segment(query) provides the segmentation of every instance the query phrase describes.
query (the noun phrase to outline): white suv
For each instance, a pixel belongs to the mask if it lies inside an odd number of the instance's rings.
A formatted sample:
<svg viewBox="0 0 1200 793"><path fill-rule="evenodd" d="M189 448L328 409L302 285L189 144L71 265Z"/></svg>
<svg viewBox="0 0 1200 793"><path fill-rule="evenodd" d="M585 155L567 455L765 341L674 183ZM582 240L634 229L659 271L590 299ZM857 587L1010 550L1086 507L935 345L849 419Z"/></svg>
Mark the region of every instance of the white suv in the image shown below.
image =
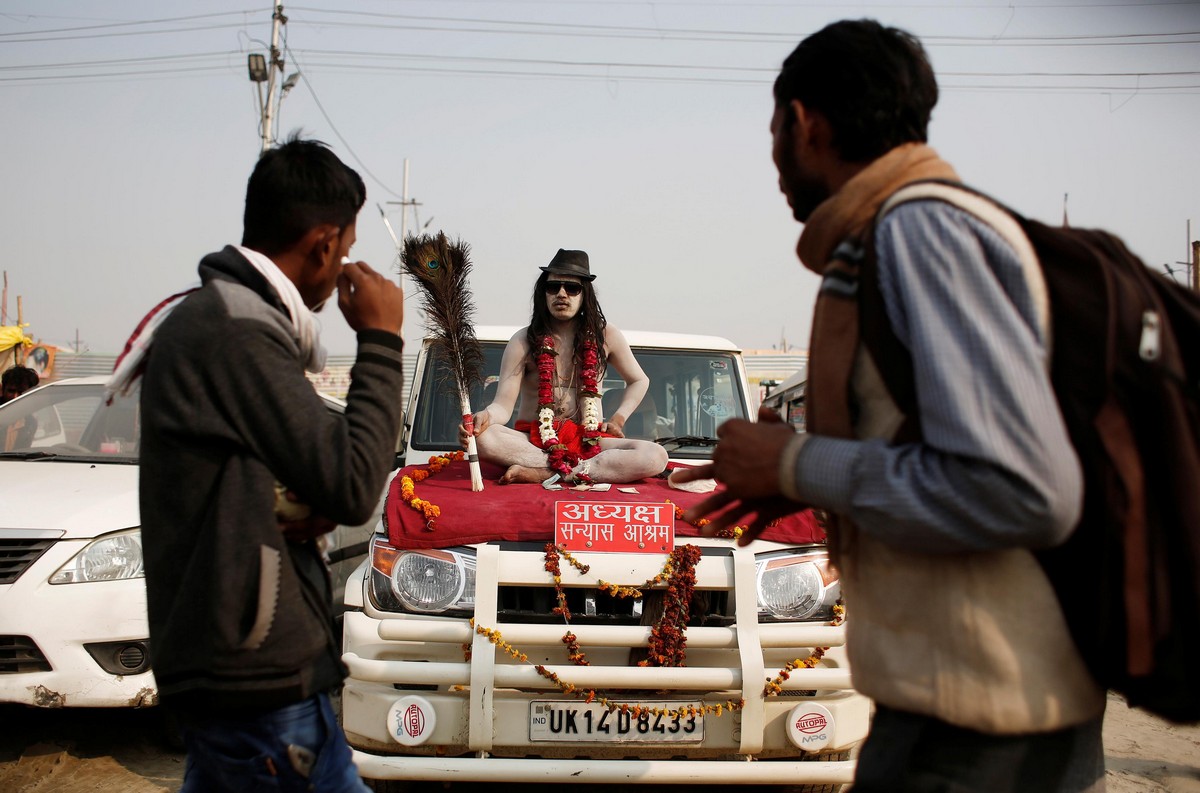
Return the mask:
<svg viewBox="0 0 1200 793"><path fill-rule="evenodd" d="M428 532L402 500L406 484L394 484L368 560L348 584L343 656L351 672L342 693L343 725L360 770L376 791L401 791L408 779L604 783L788 784L804 790L827 790L853 779L851 751L867 733L869 702L852 688L843 648L839 581L821 542L757 540L742 548L727 540L685 536L677 521L675 550L695 546L695 599L686 631L686 666L641 666L663 602L649 586L641 599L615 597L601 582L638 588L661 572L669 546L655 552L600 552L592 545L573 554L586 573L561 560L561 593L552 579L549 540L556 537L556 511L561 504L603 506L582 521L622 512L616 487L604 493L549 492L535 485L487 486L475 494L455 468L418 481L410 494L442 505L436 530ZM676 464L699 464L711 459L718 425L730 418L751 416L742 357L731 341L707 336L624 332L651 385L643 403L625 425L628 435L661 443ZM427 341L420 353L406 415L406 464L425 468L431 457L455 450L461 405L448 395ZM477 328L484 350L484 384L471 397L474 410L487 405L505 343L516 328ZM635 484L645 513L660 510L665 499L680 504L688 494L648 481ZM627 707L614 710L584 691L601 691ZM450 541L452 514L471 541ZM555 604L565 602L571 613L569 635ZM618 379L602 384L605 393L616 393L624 384ZM795 659L811 660L812 668L788 668Z"/></svg>
<svg viewBox="0 0 1200 793"><path fill-rule="evenodd" d="M157 691L150 664L138 498L139 397L135 395L103 404L104 376L57 381L30 391L0 407L0 607L0 701L43 707L143 707L157 703ZM328 548L335 581L343 581L364 556L374 519L360 527L338 527ZM345 402L322 394L328 409L341 412ZM335 603L341 602L341 587L335 588Z"/></svg>

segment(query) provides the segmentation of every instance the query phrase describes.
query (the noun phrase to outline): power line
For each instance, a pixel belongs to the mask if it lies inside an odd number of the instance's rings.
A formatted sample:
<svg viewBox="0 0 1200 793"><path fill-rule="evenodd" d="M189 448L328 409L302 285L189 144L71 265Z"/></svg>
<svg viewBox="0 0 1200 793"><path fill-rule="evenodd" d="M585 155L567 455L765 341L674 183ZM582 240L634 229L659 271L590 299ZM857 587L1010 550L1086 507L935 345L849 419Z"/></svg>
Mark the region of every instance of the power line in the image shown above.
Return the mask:
<svg viewBox="0 0 1200 793"><path fill-rule="evenodd" d="M296 63L300 77L309 91L318 109L335 135L362 170L383 189L392 196L400 198L402 197L393 190L370 170L353 149L353 148L340 132L321 102L298 59L288 47L285 40L283 47L289 58Z"/></svg>
<svg viewBox="0 0 1200 793"><path fill-rule="evenodd" d="M374 22L323 20L319 22L291 16L289 22L334 27L434 32L628 39L744 43L794 41L803 34L795 32L633 26L545 22L541 21L437 16L340 10L314 7L291 6L288 13L305 12L322 15L429 23L448 23L453 26L434 24L381 24ZM27 31L0 33L0 44L33 43L201 32L244 27L256 11L232 11L206 14ZM1002 37L986 36L922 36L923 43L931 47L977 46L982 43L995 47L1086 46L1147 46L1200 43L1200 31L1169 31L1167 32ZM243 22L137 30L113 30L117 28L140 27L225 17L246 16ZM486 25L494 27L466 27L462 25Z"/></svg>
<svg viewBox="0 0 1200 793"><path fill-rule="evenodd" d="M792 32L689 28L674 28L551 22L524 20L437 16L358 11L298 6L289 6L291 12L307 12L340 16L432 22L497 25L519 28L515 30L480 29L455 27L451 28L401 25L381 27L415 30L454 32L512 33L537 33L552 32L558 35L586 35L588 31L600 34L638 34L633 38L686 36L693 35L746 36L756 38L794 40L801 34ZM1089 42L1100 44L1126 40L1136 40L1149 44L1197 43L1193 41L1147 41L1152 39L1200 36L1200 31L1168 31L1164 32L1104 34L1078 34L1054 36L1016 36L1012 37L978 36L922 36L923 43L998 43L1025 46L1027 42ZM337 22L323 21L315 24L377 29L382 26L373 23ZM299 23L308 21L297 17Z"/></svg>
<svg viewBox="0 0 1200 793"><path fill-rule="evenodd" d="M446 61L451 62L580 68L629 69L751 73L775 76L778 66L746 66L713 64L659 63L632 61L578 60L536 58L517 58L494 56L450 55L439 53L400 53L347 50L288 49L289 54L303 54L311 65L316 60L321 66L355 68L327 58L348 58L356 60L411 61ZM125 58L86 60L0 66L0 72L48 70L103 66L119 66L213 59L227 60L243 54L241 50L217 51ZM1196 70L1170 71L1145 70L1129 71L947 71L939 71L939 77L999 78L1030 77L1175 77L1200 75Z"/></svg>
<svg viewBox="0 0 1200 793"><path fill-rule="evenodd" d="M89 25L40 30L0 33L0 37L75 32L123 27L150 25L208 19L233 15L244 16L254 13L260 13L256 11L231 11L144 20L136 20Z"/></svg>
<svg viewBox="0 0 1200 793"><path fill-rule="evenodd" d="M473 77L567 79L662 83L760 86L772 83L775 68L702 66L679 64L625 64L618 62L584 62L540 61L533 59L473 58L469 56L428 56L431 61L473 61L532 66L555 66L557 70L489 68L455 68L451 66L355 63L323 60L318 52L318 58L306 60L308 64L331 73L397 73ZM1099 93L1137 90L1152 93L1190 91L1198 86L1191 84L1135 85L1111 83L1099 84L997 84L984 82L988 79L1038 78L1117 78L1192 77L1200 75L1197 71L1161 72L948 72L940 73L940 88L951 91L994 90L1034 93ZM61 69L103 65L104 61L35 65L24 67L0 67L0 85L98 81L116 78L149 78L161 76L235 71L227 58L234 53L219 54L221 64L127 70L70 72L55 74L18 74L23 69L45 72ZM113 60L110 65L156 64L159 58ZM722 71L762 73L763 78L720 76ZM674 75L663 72L713 71L710 75L690 74ZM953 83L944 78L971 78L975 82ZM637 68L644 71L612 71ZM190 56L176 56L185 61ZM564 67L578 70L562 71Z"/></svg>
<svg viewBox="0 0 1200 793"><path fill-rule="evenodd" d="M246 23L223 24L151 30L129 31L95 34L48 36L40 38L14 38L0 39L0 45L24 43L37 43L114 38L166 34L202 32L225 29L244 28ZM14 36L30 34L2 34Z"/></svg>
<svg viewBox="0 0 1200 793"><path fill-rule="evenodd" d="M158 63L170 61L181 61L243 55L240 50L229 50L197 53L96 60L91 60L49 63L12 65L0 66L0 71L52 69L99 66L130 65L145 63Z"/></svg>
<svg viewBox="0 0 1200 793"><path fill-rule="evenodd" d="M331 21L307 21L311 25L323 27L362 28L373 30L398 30L423 33L434 32L614 39L668 41L743 43L776 43L797 41L806 34L800 33L749 32L716 30L695 32L666 29L644 28L614 29L610 26L594 26L564 25L556 28L516 29L406 24L379 24ZM994 47L1068 47L1153 46L1200 43L1200 30L1175 33L1100 35L1088 38L1070 37L1025 37L1009 39L984 36L976 37L952 37L922 36L922 42L929 47L977 47L984 43ZM1169 37L1173 40L1124 40L1134 38L1164 39ZM307 24L304 19L294 19L297 24ZM534 23L498 23L497 24L521 25ZM1193 37L1175 40L1182 36Z"/></svg>
<svg viewBox="0 0 1200 793"><path fill-rule="evenodd" d="M198 66L142 71L85 72L85 73L61 75L36 75L24 77L0 77L0 84L31 83L75 82L117 77L130 77L145 78L161 76L228 71L228 66Z"/></svg>

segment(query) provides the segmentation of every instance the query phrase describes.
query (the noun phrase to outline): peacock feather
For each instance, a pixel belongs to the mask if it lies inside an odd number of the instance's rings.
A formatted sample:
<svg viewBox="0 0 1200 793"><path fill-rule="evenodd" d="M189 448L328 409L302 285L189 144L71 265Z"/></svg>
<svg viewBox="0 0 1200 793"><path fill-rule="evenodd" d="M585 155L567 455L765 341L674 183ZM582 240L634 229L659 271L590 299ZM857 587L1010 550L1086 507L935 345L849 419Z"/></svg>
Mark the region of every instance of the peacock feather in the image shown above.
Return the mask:
<svg viewBox="0 0 1200 793"><path fill-rule="evenodd" d="M482 380L483 353L475 334L473 321L474 307L468 285L468 277L472 267L469 256L469 246L460 240L450 243L443 232L433 235L410 236L405 240L401 260L402 270L416 281L421 291L421 307L425 314L427 331L433 342L432 352L441 365L442 375L448 375L446 385L453 393L466 394Z"/></svg>

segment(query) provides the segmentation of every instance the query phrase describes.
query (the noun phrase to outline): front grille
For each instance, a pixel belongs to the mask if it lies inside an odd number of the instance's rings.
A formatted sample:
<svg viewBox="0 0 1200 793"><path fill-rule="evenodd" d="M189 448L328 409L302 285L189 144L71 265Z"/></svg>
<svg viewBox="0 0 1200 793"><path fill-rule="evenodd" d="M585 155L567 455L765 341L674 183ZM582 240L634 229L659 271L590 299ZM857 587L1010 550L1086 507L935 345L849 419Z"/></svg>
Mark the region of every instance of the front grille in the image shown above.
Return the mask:
<svg viewBox="0 0 1200 793"><path fill-rule="evenodd" d="M16 581L25 570L53 545L54 540L40 539L6 539L0 539L0 584L11 584Z"/></svg>
<svg viewBox="0 0 1200 793"><path fill-rule="evenodd" d="M51 671L51 666L42 652L29 636L0 636L0 674L12 674Z"/></svg>
<svg viewBox="0 0 1200 793"><path fill-rule="evenodd" d="M641 599L615 597L597 588L585 587L563 587L573 624L635 625L653 623L659 615L654 612L662 598L662 590L651 590ZM535 624L563 623L563 617L552 612L557 605L555 589L546 587L512 586L500 586L498 592L497 614L503 622ZM689 626L728 626L734 623L729 602L730 591L705 591L697 592L692 604ZM651 622L645 622L644 615L648 609Z"/></svg>

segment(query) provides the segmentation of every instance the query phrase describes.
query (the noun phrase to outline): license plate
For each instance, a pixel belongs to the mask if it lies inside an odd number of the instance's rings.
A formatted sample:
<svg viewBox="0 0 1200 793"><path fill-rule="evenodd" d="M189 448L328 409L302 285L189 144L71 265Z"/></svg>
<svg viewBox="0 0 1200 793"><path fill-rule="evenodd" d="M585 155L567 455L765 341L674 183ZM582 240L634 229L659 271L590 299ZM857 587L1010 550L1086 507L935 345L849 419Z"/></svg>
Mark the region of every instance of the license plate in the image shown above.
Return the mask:
<svg viewBox="0 0 1200 793"><path fill-rule="evenodd" d="M631 712L611 711L596 703L549 701L534 701L529 704L530 742L643 743L700 743L703 739L703 718L700 712L701 702L689 702L640 701L627 704L673 711L694 707L697 712L694 716L685 715L674 717L645 712L635 717Z"/></svg>

